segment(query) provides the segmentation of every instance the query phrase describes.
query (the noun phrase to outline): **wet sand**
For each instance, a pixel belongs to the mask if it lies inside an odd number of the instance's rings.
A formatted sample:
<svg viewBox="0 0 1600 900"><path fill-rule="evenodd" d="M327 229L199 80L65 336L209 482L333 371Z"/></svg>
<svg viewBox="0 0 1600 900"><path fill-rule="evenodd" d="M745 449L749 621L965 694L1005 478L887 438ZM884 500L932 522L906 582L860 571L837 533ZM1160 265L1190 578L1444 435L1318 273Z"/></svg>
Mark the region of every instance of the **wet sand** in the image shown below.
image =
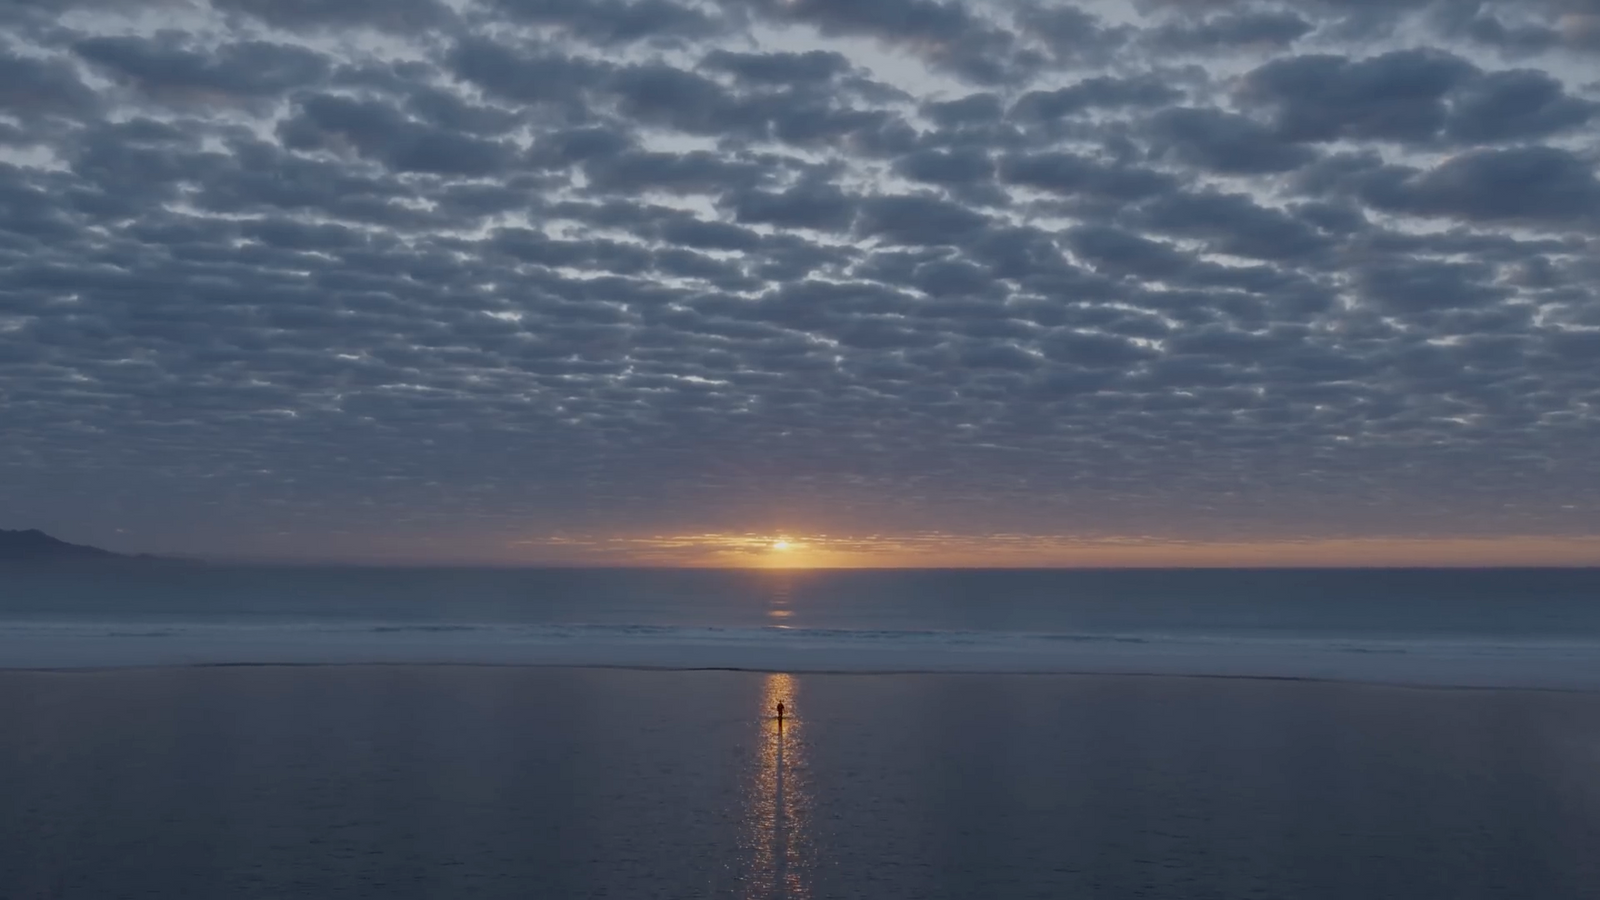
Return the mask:
<svg viewBox="0 0 1600 900"><path fill-rule="evenodd" d="M441 666L241 666L0 674L0 897L755 897L1556 898L1596 896L1600 873L1600 694L1556 691L1446 690L1246 679L1017 675L849 675ZM782 732L770 712L780 699L789 707Z"/></svg>

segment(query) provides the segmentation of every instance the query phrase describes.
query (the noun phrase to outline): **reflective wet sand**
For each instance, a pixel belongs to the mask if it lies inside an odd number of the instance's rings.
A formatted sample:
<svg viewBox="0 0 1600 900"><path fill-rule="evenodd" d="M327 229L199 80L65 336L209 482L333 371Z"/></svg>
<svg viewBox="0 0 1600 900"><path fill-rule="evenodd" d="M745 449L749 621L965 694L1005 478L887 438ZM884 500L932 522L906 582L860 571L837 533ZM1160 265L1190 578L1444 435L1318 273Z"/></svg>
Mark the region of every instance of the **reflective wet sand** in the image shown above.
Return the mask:
<svg viewBox="0 0 1600 900"><path fill-rule="evenodd" d="M1581 693L1419 690L1302 682L1055 676L847 676L464 667L255 667L0 674L0 897L327 898L587 897L858 898L1130 897L1438 900L1587 897L1600 874L1600 696ZM787 712L780 732L773 709L781 699Z"/></svg>

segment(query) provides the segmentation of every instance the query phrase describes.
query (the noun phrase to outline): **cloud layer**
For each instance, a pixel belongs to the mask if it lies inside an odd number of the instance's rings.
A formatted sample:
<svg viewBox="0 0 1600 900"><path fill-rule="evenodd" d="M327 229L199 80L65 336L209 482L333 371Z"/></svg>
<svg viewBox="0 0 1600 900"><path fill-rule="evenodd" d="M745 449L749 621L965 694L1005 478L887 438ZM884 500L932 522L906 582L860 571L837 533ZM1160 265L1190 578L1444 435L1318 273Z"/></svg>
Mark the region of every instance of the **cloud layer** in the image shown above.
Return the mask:
<svg viewBox="0 0 1600 900"><path fill-rule="evenodd" d="M0 0L0 492L9 522L147 549L352 554L401 545L508 559L550 535L794 531L1221 540L1600 534L1600 8L1590 0L1055 3L916 0L345 0L335 3L271 0Z"/></svg>

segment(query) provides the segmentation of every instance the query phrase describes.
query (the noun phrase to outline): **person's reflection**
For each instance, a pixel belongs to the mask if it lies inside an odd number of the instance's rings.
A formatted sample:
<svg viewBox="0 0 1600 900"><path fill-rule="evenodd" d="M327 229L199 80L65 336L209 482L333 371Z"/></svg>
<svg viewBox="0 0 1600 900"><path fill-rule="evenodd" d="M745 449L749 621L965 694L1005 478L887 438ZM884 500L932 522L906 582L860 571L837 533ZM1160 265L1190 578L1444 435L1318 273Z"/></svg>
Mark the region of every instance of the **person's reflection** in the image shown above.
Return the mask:
<svg viewBox="0 0 1600 900"><path fill-rule="evenodd" d="M753 851L752 866L745 883L747 898L809 898L807 875L811 853L806 829L809 800L804 789L805 766L803 737L804 719L795 708L796 682L792 675L775 673L766 676L763 687L761 744L756 775L747 798L747 826ZM781 718L775 713L781 703L784 712Z"/></svg>

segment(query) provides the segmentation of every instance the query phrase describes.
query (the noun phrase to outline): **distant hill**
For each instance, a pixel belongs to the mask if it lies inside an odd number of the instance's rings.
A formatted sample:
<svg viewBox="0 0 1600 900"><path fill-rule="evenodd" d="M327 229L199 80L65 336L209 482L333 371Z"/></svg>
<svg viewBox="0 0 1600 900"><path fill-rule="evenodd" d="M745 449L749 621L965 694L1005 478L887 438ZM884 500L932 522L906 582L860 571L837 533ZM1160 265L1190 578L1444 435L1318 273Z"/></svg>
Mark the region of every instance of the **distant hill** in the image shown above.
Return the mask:
<svg viewBox="0 0 1600 900"><path fill-rule="evenodd" d="M74 544L62 541L36 529L22 530L0 530L0 562L55 562L131 560L157 558L145 555L129 556L90 546Z"/></svg>

